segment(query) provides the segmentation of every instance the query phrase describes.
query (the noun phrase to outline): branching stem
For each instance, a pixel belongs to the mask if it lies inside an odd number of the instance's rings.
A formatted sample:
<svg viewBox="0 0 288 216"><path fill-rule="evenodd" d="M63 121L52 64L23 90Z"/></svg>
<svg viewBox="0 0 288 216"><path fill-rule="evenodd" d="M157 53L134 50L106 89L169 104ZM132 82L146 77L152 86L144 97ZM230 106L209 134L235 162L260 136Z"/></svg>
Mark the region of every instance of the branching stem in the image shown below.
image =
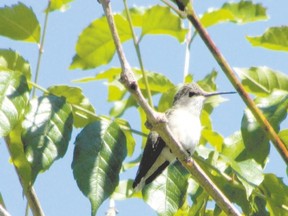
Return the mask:
<svg viewBox="0 0 288 216"><path fill-rule="evenodd" d="M148 79L144 68L142 57L139 44L140 40L137 40L137 37L134 31L133 24L130 13L127 3L127 0L123 0L126 14L133 40L134 45L136 52L138 60L142 74L144 83L146 90L146 92L148 99L149 104L152 108L153 106L153 102L151 92L149 85Z"/></svg>
<svg viewBox="0 0 288 216"><path fill-rule="evenodd" d="M127 89L134 97L140 106L142 107L146 114L148 121L152 127L153 130L157 131L159 135L163 138L165 142L180 161L194 177L196 181L200 184L217 203L223 210L227 215L238 216L242 215L239 212L226 197L221 191L210 179L206 174L195 161L191 160L187 154L187 153L179 143L173 136L169 128L166 123L167 121L165 114L156 112L152 109L144 98L134 77L133 72L125 56L114 21L112 13L111 5L109 0L100 0L107 19L116 48L121 66L122 67L121 80L123 84Z"/></svg>

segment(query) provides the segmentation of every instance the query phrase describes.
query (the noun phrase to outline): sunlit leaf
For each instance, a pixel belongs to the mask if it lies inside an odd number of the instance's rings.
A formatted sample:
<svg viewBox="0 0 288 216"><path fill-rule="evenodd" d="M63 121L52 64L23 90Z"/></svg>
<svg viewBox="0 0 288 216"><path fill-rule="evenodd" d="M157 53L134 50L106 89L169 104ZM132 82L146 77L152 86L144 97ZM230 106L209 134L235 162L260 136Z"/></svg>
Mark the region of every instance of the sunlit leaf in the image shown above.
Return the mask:
<svg viewBox="0 0 288 216"><path fill-rule="evenodd" d="M5 138L6 143L9 150L9 151L13 165L17 168L17 172L20 177L21 177L21 181L24 191L30 186L31 186L31 176L32 178L31 172L32 174L31 166L26 157L23 146L23 143L21 139L22 127L21 129L21 124L19 121L19 123Z"/></svg>
<svg viewBox="0 0 288 216"><path fill-rule="evenodd" d="M130 179L128 180L120 181L115 190L111 196L112 199L119 200L124 200L128 198L135 197L137 197L138 196L135 196L136 193L133 194L132 183L134 182ZM140 197L138 197L138 198L142 198Z"/></svg>
<svg viewBox="0 0 288 216"><path fill-rule="evenodd" d="M0 8L0 35L16 40L20 40L24 41L29 42L39 43L40 39L40 26L38 21L32 9L28 7L22 3L18 3L10 7L6 6L4 8Z"/></svg>
<svg viewBox="0 0 288 216"><path fill-rule="evenodd" d="M112 59L115 52L115 47L110 30L108 26L107 21L105 16L102 17L92 22L89 26L84 29L78 39L76 46L76 54L73 58L70 69L74 69L78 68L85 69L95 68L101 65L109 63ZM121 14L115 14L114 19L118 32L118 34L122 42L126 41L132 38L130 29L127 21Z"/></svg>
<svg viewBox="0 0 288 216"><path fill-rule="evenodd" d="M27 159L31 163L32 169L32 181L34 182L39 172L43 172L49 168L54 161L64 156L66 152L70 138L71 138L73 119L71 106L67 104L64 98L60 98L52 95L36 98L31 100L30 110L26 115L22 125L23 129L22 138Z"/></svg>
<svg viewBox="0 0 288 216"><path fill-rule="evenodd" d="M14 51L10 49L0 49L0 68L2 67L7 68L13 71L16 71L24 74L27 80L30 80L31 76L31 70L29 62L26 61L21 55Z"/></svg>
<svg viewBox="0 0 288 216"><path fill-rule="evenodd" d="M142 30L141 37L142 37L147 34L166 34L175 37L179 42L183 42L185 38L187 31L187 29L183 28L181 19L173 13L171 11L169 7L156 5L148 9L144 14L142 24Z"/></svg>
<svg viewBox="0 0 288 216"><path fill-rule="evenodd" d="M72 165L74 177L82 193L89 198L91 205L91 209L92 215L96 215L97 210L104 200L108 198L112 194L119 182L119 174L122 163L127 154L125 134L122 131L116 122L102 121L97 121L86 126L77 137L75 143L74 155Z"/></svg>
<svg viewBox="0 0 288 216"><path fill-rule="evenodd" d="M21 73L8 70L9 69L0 68L0 137L6 136L19 122L22 119L25 112L25 108L27 107L29 95L29 89L27 84L26 77Z"/></svg>
<svg viewBox="0 0 288 216"><path fill-rule="evenodd" d="M279 27L272 27L266 30L263 35L255 37L249 36L246 37L249 42L254 46L259 46L263 48L281 51L288 51L288 26L283 26Z"/></svg>
<svg viewBox="0 0 288 216"><path fill-rule="evenodd" d="M69 7L69 3L73 1L74 0L50 0L50 7L48 8L50 12L51 11L59 10L63 12L67 10L70 6Z"/></svg>
<svg viewBox="0 0 288 216"><path fill-rule="evenodd" d="M274 89L278 89L288 91L288 76L285 74L271 69L266 67L252 67L248 69L244 68L235 68L235 72L239 75L242 80L242 83L247 91L259 96L266 96L271 93Z"/></svg>
<svg viewBox="0 0 288 216"><path fill-rule="evenodd" d="M241 123L241 130L243 139L245 146L245 151L242 152L241 156L241 160L252 158L258 163L264 166L270 149L269 143L269 139L265 130L261 127L252 114L250 110L247 109ZM287 114L288 97L288 93L283 91L274 91L269 97L259 98L255 101L258 106L262 111L270 123L274 128L277 132L279 129L279 124L286 118Z"/></svg>
<svg viewBox="0 0 288 216"><path fill-rule="evenodd" d="M253 159L251 159L247 160L238 162L230 160L228 162L233 170L235 171L239 179L242 183L246 190L247 197L247 201L248 200L254 189L261 184L264 179L263 170L260 165L256 163Z"/></svg>
<svg viewBox="0 0 288 216"><path fill-rule="evenodd" d="M48 88L48 91L52 94L61 97L61 96L66 98L66 102L72 105L73 121L74 126L77 127L83 127L90 123L91 122L95 121L97 119L91 114L95 114L95 111L88 98L84 96L81 89L80 88L63 85L60 85L56 86L52 86ZM83 109L87 111L87 112L83 111Z"/></svg>
<svg viewBox="0 0 288 216"><path fill-rule="evenodd" d="M240 131L236 131L236 132L229 136L224 139L224 142L222 146L223 146L221 154L222 154L230 158L235 160L241 153L245 148L245 146L243 142L242 135Z"/></svg>
<svg viewBox="0 0 288 216"><path fill-rule="evenodd" d="M276 177L275 175L271 174L266 174L265 177L264 181L261 185L260 190L264 193L266 204L266 206L269 211L270 215L287 215L288 213L288 198L287 193L288 195L288 189L287 185L284 184L282 179Z"/></svg>
<svg viewBox="0 0 288 216"><path fill-rule="evenodd" d="M269 19L266 13L266 8L265 8L260 4L255 4L250 1L241 1L237 3L233 2L231 2L225 3L221 8L217 9L213 9L208 11L204 13L200 20L202 24L206 27L209 27L216 24L226 22L232 22L240 24L244 24L250 22L252 22Z"/></svg>
<svg viewBox="0 0 288 216"><path fill-rule="evenodd" d="M281 131L280 130L279 134L278 134L281 139L284 143L287 149L288 149L288 129L285 129Z"/></svg>
<svg viewBox="0 0 288 216"><path fill-rule="evenodd" d="M188 174L186 169L178 162L172 165L171 165L159 176L150 184L143 188L143 197L146 203L147 202L159 215L163 215L167 216L174 215L177 211L183 204L186 198L186 193L188 185Z"/></svg>

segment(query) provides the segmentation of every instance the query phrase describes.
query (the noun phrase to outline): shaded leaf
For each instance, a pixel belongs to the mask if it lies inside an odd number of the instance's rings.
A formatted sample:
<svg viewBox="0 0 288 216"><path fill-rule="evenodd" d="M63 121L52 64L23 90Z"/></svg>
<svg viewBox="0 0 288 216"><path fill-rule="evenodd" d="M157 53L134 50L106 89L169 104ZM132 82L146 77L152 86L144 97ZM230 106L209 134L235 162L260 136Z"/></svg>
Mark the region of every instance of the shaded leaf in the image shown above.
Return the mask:
<svg viewBox="0 0 288 216"><path fill-rule="evenodd" d="M126 139L127 149L127 154L128 156L132 156L133 153L135 148L136 142L133 136L132 135L132 130L129 123L125 120L124 119L116 118L115 120L125 135Z"/></svg>
<svg viewBox="0 0 288 216"><path fill-rule="evenodd" d="M187 29L183 28L182 23L180 17L171 12L170 8L166 6L161 6L157 5L147 9L147 10L144 14L142 24L142 32L140 37L142 37L147 34L166 34L175 37L179 42L183 42L185 40L186 32L187 34Z"/></svg>
<svg viewBox="0 0 288 216"><path fill-rule="evenodd" d="M4 8L0 8L0 35L16 40L20 40L24 41L29 42L39 43L40 39L40 26L38 21L32 9L28 7L22 3L18 3L10 7L6 6Z"/></svg>
<svg viewBox="0 0 288 216"><path fill-rule="evenodd" d="M69 69L74 69L78 68L85 69L95 68L101 65L109 63L112 59L115 52L115 47L109 27L105 16L102 17L92 22L89 26L84 29L78 39L76 46L76 54L73 59ZM130 29L127 20L120 14L114 15L114 19L118 32L121 42L124 42L132 38Z"/></svg>
<svg viewBox="0 0 288 216"><path fill-rule="evenodd" d="M96 121L86 126L77 137L75 143L74 155L72 165L74 177L82 193L89 198L91 205L91 209L92 215L95 215L99 207L105 199L106 199L112 194L119 182L119 174L122 163L127 154L125 134L124 134L116 122L102 121Z"/></svg>
<svg viewBox="0 0 288 216"><path fill-rule="evenodd" d="M275 175L271 174L266 174L263 182L260 187L263 192L265 196L266 204L266 206L269 211L270 215L287 215L288 213L288 198L287 193L288 195L288 189L287 185L284 184L282 179L276 177Z"/></svg>
<svg viewBox="0 0 288 216"><path fill-rule="evenodd" d="M244 160L249 158L253 158L258 163L264 166L270 149L269 143L269 139L266 132L259 124L255 119L250 110L247 109L241 123L241 130L243 139L245 146L245 150L241 154L239 160ZM288 93L283 91L274 91L269 97L259 98L255 101L258 106L263 112L266 117L275 130L278 131L279 129L279 124L286 118L287 114L288 97Z"/></svg>
<svg viewBox="0 0 288 216"><path fill-rule="evenodd" d="M191 200L192 198L193 203L190 209L189 208L189 213L188 215L190 216L205 215L205 211L207 203L209 199L209 195L207 193L202 187L198 187L198 188L195 193L191 195Z"/></svg>
<svg viewBox="0 0 288 216"><path fill-rule="evenodd" d="M168 110L170 108L171 108L173 103L174 97L176 93L180 87L181 86L175 86L170 89L162 93L162 94L159 101L158 107L158 111L160 112L164 112Z"/></svg>
<svg viewBox="0 0 288 216"><path fill-rule="evenodd" d="M279 27L271 27L265 31L263 35L255 37L250 36L246 36L246 39L254 46L259 46L263 48L280 51L288 51L288 26L283 26Z"/></svg>
<svg viewBox="0 0 288 216"><path fill-rule="evenodd" d="M96 118L91 114L95 114L95 111L88 98L84 96L81 89L80 88L63 85L59 85L57 86L52 86L48 88L48 91L52 94L56 96L61 97L61 96L66 98L66 102L72 105L73 121L74 119L73 123L75 127L83 127L92 122L96 120ZM85 112L81 109L87 110L87 112Z"/></svg>
<svg viewBox="0 0 288 216"><path fill-rule="evenodd" d="M239 76L242 80L242 83L246 90L258 96L266 96L271 93L274 89L278 89L288 91L288 76L285 74L271 69L266 67L252 67L250 68L235 68L235 71Z"/></svg>
<svg viewBox="0 0 288 216"><path fill-rule="evenodd" d="M71 106L67 104L64 98L60 98L52 95L44 96L37 98L31 100L30 110L26 115L22 125L23 129L22 138L27 159L31 163L32 169L32 182L34 182L39 172L43 172L49 168L54 161L64 156L66 152L70 138L71 138L73 119L71 108Z"/></svg>
<svg viewBox="0 0 288 216"><path fill-rule="evenodd" d="M21 73L25 76L27 80L30 80L31 76L31 70L29 62L24 59L20 54L10 49L0 49L0 68L3 67L9 69L13 71L16 71Z"/></svg>
<svg viewBox="0 0 288 216"><path fill-rule="evenodd" d="M177 161L175 164L171 165L159 176L150 184L144 187L143 192L142 190L144 200L149 205L160 215L166 215L164 216L174 215L183 204L186 198L186 193L188 185L188 174L186 169ZM157 200L157 202L154 201Z"/></svg>
<svg viewBox="0 0 288 216"><path fill-rule="evenodd" d="M0 137L5 136L16 126L23 117L26 110L24 109L27 107L29 95L29 90L26 79L24 75L20 73L8 70L8 69L4 70L4 68L0 68Z"/></svg>
<svg viewBox="0 0 288 216"><path fill-rule="evenodd" d="M210 27L210 26L225 22L231 22L241 24L263 20L269 19L266 13L266 8L263 7L262 4L255 4L250 1L241 1L237 3L231 2L225 3L220 9L216 9L210 10L203 14L203 15L200 20L202 24L206 27Z"/></svg>

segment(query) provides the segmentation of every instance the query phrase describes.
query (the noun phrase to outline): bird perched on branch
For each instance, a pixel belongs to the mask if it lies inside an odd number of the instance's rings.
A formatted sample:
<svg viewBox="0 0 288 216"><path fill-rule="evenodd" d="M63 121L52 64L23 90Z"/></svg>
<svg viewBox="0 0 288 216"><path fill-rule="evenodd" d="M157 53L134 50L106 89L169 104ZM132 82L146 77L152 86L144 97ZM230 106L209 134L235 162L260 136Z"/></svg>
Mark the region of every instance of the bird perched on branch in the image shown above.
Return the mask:
<svg viewBox="0 0 288 216"><path fill-rule="evenodd" d="M202 127L200 120L200 116L205 100L212 96L223 94L230 94L236 92L214 92L210 93L203 90L195 83L190 83L182 86L175 95L172 107L165 113L168 121L167 123L169 128L173 135L187 152L190 155L192 155L200 139ZM146 185L152 182L156 177L162 173L167 166L175 161L176 157L157 132L152 131L149 135L146 144L142 158L133 185L133 189L137 191L141 190Z"/></svg>

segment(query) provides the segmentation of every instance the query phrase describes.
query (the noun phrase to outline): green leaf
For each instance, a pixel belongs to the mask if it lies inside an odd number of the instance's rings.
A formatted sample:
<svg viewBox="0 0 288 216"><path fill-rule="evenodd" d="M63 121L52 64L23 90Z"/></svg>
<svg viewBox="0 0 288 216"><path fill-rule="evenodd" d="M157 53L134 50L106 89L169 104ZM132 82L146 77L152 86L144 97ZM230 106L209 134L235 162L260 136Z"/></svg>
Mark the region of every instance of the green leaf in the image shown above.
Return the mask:
<svg viewBox="0 0 288 216"><path fill-rule="evenodd" d="M186 198L186 193L188 185L188 174L186 169L177 161L175 164L171 165L159 176L150 184L143 188L143 197L146 203L152 207L159 215L166 215L164 216L174 215L177 211L183 204Z"/></svg>
<svg viewBox="0 0 288 216"><path fill-rule="evenodd" d="M111 196L112 199L117 200L124 200L128 198L134 197L138 197L134 195L137 193L134 193L133 195L133 191L132 186L133 182L130 178L129 180L120 181L115 190Z"/></svg>
<svg viewBox="0 0 288 216"><path fill-rule="evenodd" d="M72 105L73 121L73 125L78 128L83 127L92 122L96 120L95 116L91 115L96 113L88 98L84 96L81 89L76 87L72 87L64 85L59 85L57 86L52 86L48 88L49 93L59 97L64 97L66 98L66 102ZM86 112L82 110L87 110L87 112Z"/></svg>
<svg viewBox="0 0 288 216"><path fill-rule="evenodd" d="M171 11L169 7L156 5L148 9L145 13L143 17L142 26L142 32L140 37L143 37L144 35L151 34L166 34L176 38L179 42L183 42L185 40L186 32L187 34L187 29L183 28L181 19L173 13Z"/></svg>
<svg viewBox="0 0 288 216"><path fill-rule="evenodd" d="M251 46L259 46L263 48L280 51L288 51L288 26L282 26L280 27L271 27L265 31L263 35L255 37L247 36L246 35L246 39L253 45Z"/></svg>
<svg viewBox="0 0 288 216"><path fill-rule="evenodd" d="M94 21L87 27L83 30L77 42L76 47L76 54L73 59L69 69L77 69L75 68L88 69L95 68L101 65L109 63L112 59L115 52L115 47L109 27L105 16L102 17ZM120 14L114 15L114 19L118 32L121 42L124 42L132 38L130 29L127 20Z"/></svg>
<svg viewBox="0 0 288 216"><path fill-rule="evenodd" d="M203 129L201 134L204 139L208 141L211 145L215 147L216 150L220 152L222 150L223 138L218 132L211 130L207 129Z"/></svg>
<svg viewBox="0 0 288 216"><path fill-rule="evenodd" d="M288 149L288 129L285 129L281 131L280 130L279 134L278 134L280 138L284 143L287 149Z"/></svg>
<svg viewBox="0 0 288 216"><path fill-rule="evenodd" d="M6 143L10 153L12 164L16 167L17 171L21 178L21 182L23 186L23 190L25 191L29 187L31 186L31 180L32 175L31 174L32 172L30 164L27 159L24 151L23 144L21 137L22 130L21 126L21 122L19 122L19 123L5 138Z"/></svg>
<svg viewBox="0 0 288 216"><path fill-rule="evenodd" d="M129 123L125 120L124 119L116 118L115 120L121 129L124 134L125 134L127 147L127 154L128 156L132 156L133 155L136 143L136 142L133 136L132 135L132 130Z"/></svg>
<svg viewBox="0 0 288 216"><path fill-rule="evenodd" d="M38 98L32 99L29 112L26 114L25 119L22 123L23 130L22 137L26 156L32 167L32 182L34 182L39 172L43 172L49 168L54 161L64 156L66 152L70 138L71 138L73 119L71 108L71 106L67 104L64 98L60 98L52 95L44 96Z"/></svg>
<svg viewBox="0 0 288 216"><path fill-rule="evenodd" d="M23 117L26 111L24 107L27 107L29 95L29 90L26 79L24 75L20 73L8 70L8 69L4 70L4 68L0 68L0 137L6 136L19 122Z"/></svg>
<svg viewBox="0 0 288 216"><path fill-rule="evenodd" d="M158 107L158 111L160 112L164 112L168 110L170 108L171 108L173 103L174 97L177 91L180 87L181 86L175 86L170 89L164 92L163 93L159 101Z"/></svg>
<svg viewBox="0 0 288 216"><path fill-rule="evenodd" d="M263 20L267 20L268 18L267 14L266 13L266 8L265 8L260 4L255 4L250 1L241 1L237 3L231 3L233 2L226 3L219 9L210 10L203 14L203 15L200 20L201 22L205 27L209 27L220 23L227 22L231 22L241 24Z"/></svg>
<svg viewBox="0 0 288 216"><path fill-rule="evenodd" d="M21 73L25 76L27 80L30 80L31 76L31 70L29 62L24 59L20 54L10 49L0 49L0 68L3 67L9 69L13 71L16 71Z"/></svg>
<svg viewBox="0 0 288 216"><path fill-rule="evenodd" d="M65 10L69 9L70 5L69 7L69 3L73 1L74 0L50 0L50 5L48 9L52 12L52 11L59 10L62 12L67 11Z"/></svg>
<svg viewBox="0 0 288 216"><path fill-rule="evenodd" d="M224 141L222 150L221 154L226 156L230 158L231 159L235 160L241 153L245 148L244 141L243 143L242 135L240 131L237 131L231 135L230 136L225 138Z"/></svg>
<svg viewBox="0 0 288 216"><path fill-rule="evenodd" d="M240 160L252 158L256 160L256 162L264 166L270 149L269 143L269 139L265 130L261 127L252 114L250 110L247 109L241 123L241 129L243 140L245 145L245 149L240 156ZM262 111L265 116L276 131L278 131L280 123L286 118L287 114L288 97L288 93L283 91L275 91L268 97L255 99L257 105Z"/></svg>
<svg viewBox="0 0 288 216"><path fill-rule="evenodd" d="M203 212L205 212L205 210L207 203L209 199L209 195L207 193L202 187L198 187L198 188L195 193L191 195L191 200L192 198L193 203L190 209L189 210L189 216L193 216L202 215Z"/></svg>
<svg viewBox="0 0 288 216"><path fill-rule="evenodd" d="M4 8L0 8L0 35L16 40L20 40L28 42L39 43L40 39L40 26L38 21L32 9L28 7L22 3L18 3L9 7L5 6Z"/></svg>
<svg viewBox="0 0 288 216"><path fill-rule="evenodd" d="M77 182L78 186L84 195L88 197L91 203L91 207L92 215L95 215L99 207L105 199L106 199L112 194L119 182L119 174L122 163L127 154L125 134L122 131L116 122L101 121L97 121L86 126L77 137L75 143L74 155L72 165L74 177Z"/></svg>
<svg viewBox="0 0 288 216"><path fill-rule="evenodd" d="M274 89L278 89L288 91L288 76L285 74L271 69L266 67L252 67L248 69L246 68L235 68L235 71L239 76L242 80L242 83L246 90L258 96L266 96L271 93Z"/></svg>
<svg viewBox="0 0 288 216"><path fill-rule="evenodd" d="M215 81L217 77L218 74L216 70L212 70L211 73L207 74L203 79L198 81L197 84L204 90L210 92L216 91L217 89L216 83Z"/></svg>
<svg viewBox="0 0 288 216"><path fill-rule="evenodd" d="M282 179L276 177L275 175L271 174L266 174L263 182L260 187L261 191L263 192L265 196L266 206L269 211L270 215L287 215L288 213L288 198L287 193L288 195L288 189L287 185L284 184Z"/></svg>
<svg viewBox="0 0 288 216"><path fill-rule="evenodd" d="M260 185L264 179L263 170L260 165L256 163L253 159L249 159L244 161L236 162L232 160L228 160L228 162L233 170L235 171L239 179L242 183L246 190L247 200L249 200L249 198L255 188L256 187Z"/></svg>

